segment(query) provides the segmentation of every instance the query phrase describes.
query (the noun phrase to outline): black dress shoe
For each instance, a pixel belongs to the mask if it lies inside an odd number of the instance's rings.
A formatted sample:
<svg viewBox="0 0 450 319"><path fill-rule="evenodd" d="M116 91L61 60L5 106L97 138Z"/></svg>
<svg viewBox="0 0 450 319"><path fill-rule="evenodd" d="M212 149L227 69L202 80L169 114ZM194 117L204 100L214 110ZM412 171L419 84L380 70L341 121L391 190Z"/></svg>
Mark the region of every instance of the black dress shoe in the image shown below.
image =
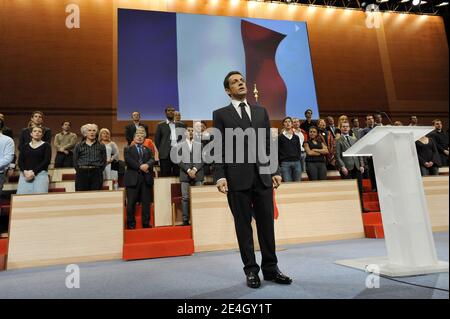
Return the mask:
<svg viewBox="0 0 450 319"><path fill-rule="evenodd" d="M190 225L189 221L184 221L182 225L183 226L190 226Z"/></svg>
<svg viewBox="0 0 450 319"><path fill-rule="evenodd" d="M261 284L261 283L260 279L258 275L252 272L250 272L246 275L247 279L247 286L251 288L259 288Z"/></svg>
<svg viewBox="0 0 450 319"><path fill-rule="evenodd" d="M269 274L265 274L264 276L264 280L268 281L272 281L279 284L284 284L288 285L292 283L292 279L289 277L283 274L279 271L277 271L277 272Z"/></svg>
<svg viewBox="0 0 450 319"><path fill-rule="evenodd" d="M127 225L127 229L132 230L136 228L136 226L134 225Z"/></svg>

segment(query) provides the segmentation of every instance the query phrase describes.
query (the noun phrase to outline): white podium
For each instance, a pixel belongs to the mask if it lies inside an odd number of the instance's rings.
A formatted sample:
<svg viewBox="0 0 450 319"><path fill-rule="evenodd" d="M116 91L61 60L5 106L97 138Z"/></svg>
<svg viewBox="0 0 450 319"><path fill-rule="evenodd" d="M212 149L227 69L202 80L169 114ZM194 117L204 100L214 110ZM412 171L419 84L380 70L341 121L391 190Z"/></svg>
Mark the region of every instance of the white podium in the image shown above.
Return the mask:
<svg viewBox="0 0 450 319"><path fill-rule="evenodd" d="M382 216L387 252L387 257L379 257L337 261L338 264L391 276L408 276L440 272L448 272L449 268L448 262L438 261L432 233L415 144L416 140L433 130L433 127L384 126L374 128L366 135L345 152L343 156L372 156L376 175L378 194Z"/></svg>

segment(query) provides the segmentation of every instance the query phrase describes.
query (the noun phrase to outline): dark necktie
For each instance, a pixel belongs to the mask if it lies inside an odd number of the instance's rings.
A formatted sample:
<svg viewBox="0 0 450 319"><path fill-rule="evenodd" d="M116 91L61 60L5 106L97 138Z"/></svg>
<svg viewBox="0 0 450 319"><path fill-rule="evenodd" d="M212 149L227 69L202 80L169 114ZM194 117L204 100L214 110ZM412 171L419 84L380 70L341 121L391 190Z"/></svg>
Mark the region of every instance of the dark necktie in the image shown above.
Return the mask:
<svg viewBox="0 0 450 319"><path fill-rule="evenodd" d="M239 105L239 106L241 109L242 121L245 123L246 127L250 127L251 125L251 121L249 116L245 108L246 106L247 105L243 102L242 101Z"/></svg>
<svg viewBox="0 0 450 319"><path fill-rule="evenodd" d="M348 135L345 136L345 137L349 145L351 146L350 139Z"/></svg>
<svg viewBox="0 0 450 319"><path fill-rule="evenodd" d="M137 145L137 147L139 158L139 162L142 163L143 158L142 147L141 145Z"/></svg>

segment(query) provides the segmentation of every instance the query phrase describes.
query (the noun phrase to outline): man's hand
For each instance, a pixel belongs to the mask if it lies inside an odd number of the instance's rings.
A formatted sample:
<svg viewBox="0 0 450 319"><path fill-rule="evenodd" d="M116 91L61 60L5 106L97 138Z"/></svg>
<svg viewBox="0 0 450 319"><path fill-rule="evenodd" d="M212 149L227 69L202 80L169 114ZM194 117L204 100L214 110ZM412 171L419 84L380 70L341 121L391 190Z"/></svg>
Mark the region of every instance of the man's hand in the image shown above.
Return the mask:
<svg viewBox="0 0 450 319"><path fill-rule="evenodd" d="M429 168L433 166L433 163L431 162L425 162L424 165L426 168Z"/></svg>
<svg viewBox="0 0 450 319"><path fill-rule="evenodd" d="M361 166L359 170L360 170L361 174L364 174L365 169L364 166Z"/></svg>
<svg viewBox="0 0 450 319"><path fill-rule="evenodd" d="M69 151L68 150L64 150L64 152L67 156L69 153Z"/></svg>
<svg viewBox="0 0 450 319"><path fill-rule="evenodd" d="M195 179L196 177L196 172L198 172L194 169L190 169L188 172L188 174L191 179Z"/></svg>
<svg viewBox="0 0 450 319"><path fill-rule="evenodd" d="M226 179L222 179L218 181L216 185L219 191L220 192L224 194L227 194L228 190L227 182Z"/></svg>
<svg viewBox="0 0 450 319"><path fill-rule="evenodd" d="M280 175L276 175L272 177L273 187L273 188L277 189L281 184L282 180L282 177Z"/></svg>
<svg viewBox="0 0 450 319"><path fill-rule="evenodd" d="M147 164L144 164L140 165L140 170L146 173L147 173L149 169L149 165Z"/></svg>
<svg viewBox="0 0 450 319"><path fill-rule="evenodd" d="M448 156L449 156L449 150L444 150L444 154Z"/></svg>
<svg viewBox="0 0 450 319"><path fill-rule="evenodd" d="M346 167L342 167L341 170L341 171L345 177L346 176L348 175L348 169L347 171Z"/></svg>
<svg viewBox="0 0 450 319"><path fill-rule="evenodd" d="M14 169L10 168L7 170L7 177L10 178L13 176L14 176Z"/></svg>

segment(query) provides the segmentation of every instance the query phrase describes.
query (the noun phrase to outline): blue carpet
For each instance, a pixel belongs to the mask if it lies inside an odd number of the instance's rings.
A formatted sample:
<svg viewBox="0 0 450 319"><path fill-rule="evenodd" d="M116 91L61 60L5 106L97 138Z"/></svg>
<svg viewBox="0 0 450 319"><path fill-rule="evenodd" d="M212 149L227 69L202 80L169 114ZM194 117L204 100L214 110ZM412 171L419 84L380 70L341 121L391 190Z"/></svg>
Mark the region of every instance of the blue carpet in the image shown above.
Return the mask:
<svg viewBox="0 0 450 319"><path fill-rule="evenodd" d="M238 251L199 253L192 256L133 261L116 261L79 264L80 270L80 289L68 289L65 285L66 275L65 266L57 266L0 272L0 299L23 298L152 298L169 299L173 298L190 299L224 298L229 299L249 298L256 299L314 299L318 298L361 299L395 298L410 299L449 299L448 292L413 286L380 278L380 288L367 289L365 284L367 276L365 272L334 264L335 260L387 255L383 239L360 239L309 244L286 245L278 252L279 268L295 280L291 286L278 285L271 282L263 282L260 289L247 288ZM398 278L403 281L428 286L449 289L449 273L437 274ZM439 260L449 261L449 232L434 233ZM257 256L260 261L259 251Z"/></svg>

